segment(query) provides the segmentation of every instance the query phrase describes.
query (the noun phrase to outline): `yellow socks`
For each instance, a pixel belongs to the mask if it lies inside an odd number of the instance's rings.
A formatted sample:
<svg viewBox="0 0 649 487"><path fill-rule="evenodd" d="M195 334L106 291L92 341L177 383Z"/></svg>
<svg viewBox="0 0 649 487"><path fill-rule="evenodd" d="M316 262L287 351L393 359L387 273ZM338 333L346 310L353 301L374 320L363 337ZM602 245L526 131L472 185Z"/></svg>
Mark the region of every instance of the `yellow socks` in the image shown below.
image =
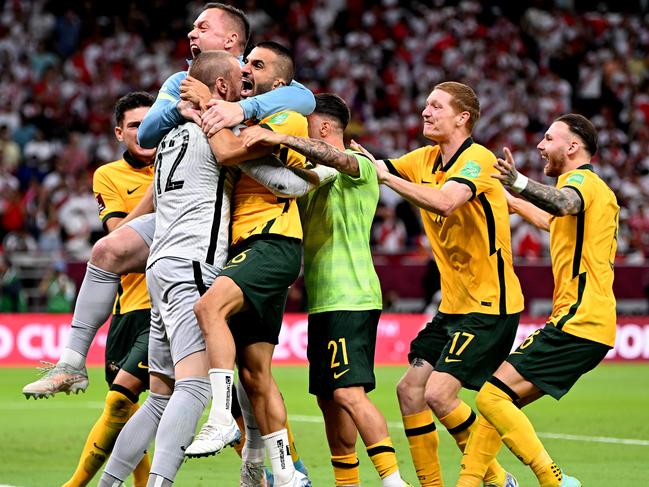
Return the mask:
<svg viewBox="0 0 649 487"><path fill-rule="evenodd" d="M360 485L360 476L359 461L356 452L354 452L349 454L337 456L331 455L331 463L333 467L336 486L345 486Z"/></svg>
<svg viewBox="0 0 649 487"><path fill-rule="evenodd" d="M440 418L440 422L446 427L448 431L454 438L460 450L464 452L471 433L476 427L476 415L467 404L461 401L459 405L445 417ZM506 472L494 458L487 468L484 478L485 483L492 483L496 485L503 485L506 477Z"/></svg>
<svg viewBox="0 0 649 487"><path fill-rule="evenodd" d="M477 405L479 410L496 429L501 436L502 440L515 455L524 463L531 467L538 479L541 487L556 487L561 484L562 476L561 471L554 463L544 448L537 436L532 425L526 416L514 403L518 398L514 392L497 378L493 377L484 384L477 397Z"/></svg>
<svg viewBox="0 0 649 487"><path fill-rule="evenodd" d="M443 482L441 476L441 472L438 454L439 437L434 421L432 412L429 408L416 414L408 415L402 417L406 437L407 437L412 458L418 478L422 487L443 487Z"/></svg>
<svg viewBox="0 0 649 487"><path fill-rule="evenodd" d="M287 418L285 425L287 431L292 461L295 465L300 459L300 457L295 446L295 439L291 428Z"/></svg>
<svg viewBox="0 0 649 487"><path fill-rule="evenodd" d="M460 477L455 487L478 487L480 486L489 466L495 458L502 445L502 441L499 434L491 424L480 414L477 420L465 448L460 471ZM503 485L505 481L505 476L492 481L498 485Z"/></svg>
<svg viewBox="0 0 649 487"><path fill-rule="evenodd" d="M385 478L398 470L397 458L390 438L389 436L374 444L367 447L367 452L377 471L381 479Z"/></svg>
<svg viewBox="0 0 649 487"><path fill-rule="evenodd" d="M106 395L104 411L91 430L84 445L78 465L72 477L63 487L77 487L87 485L97 471L101 468L112 449L119 433L131 415L131 410L135 403L122 393L112 390Z"/></svg>
<svg viewBox="0 0 649 487"><path fill-rule="evenodd" d="M245 440L246 436L244 419L242 415L240 415L234 418L240 430L241 434L241 438L238 442L233 445L233 447L237 454L241 459L242 455L242 451L245 444Z"/></svg>

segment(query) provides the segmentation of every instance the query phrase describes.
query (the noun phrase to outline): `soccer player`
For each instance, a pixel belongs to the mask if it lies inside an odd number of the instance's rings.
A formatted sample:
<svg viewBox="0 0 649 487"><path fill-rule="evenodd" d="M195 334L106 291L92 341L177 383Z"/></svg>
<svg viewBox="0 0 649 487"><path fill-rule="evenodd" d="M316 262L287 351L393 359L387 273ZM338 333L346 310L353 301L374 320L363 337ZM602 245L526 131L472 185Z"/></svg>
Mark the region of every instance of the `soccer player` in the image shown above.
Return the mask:
<svg viewBox="0 0 649 487"><path fill-rule="evenodd" d="M38 390L29 389L35 397L46 397L61 392L85 391L89 383L85 366L87 352L97 331L110 315L120 283L120 275L132 272L144 272L145 265L154 231L154 219L152 215L140 216L153 211L147 199L143 200L142 206L131 211L124 224L94 244L83 282L78 294L68 341L56 366L40 381ZM226 50L241 60L249 35L249 22L244 12L232 6L220 3L208 3L201 12L188 36L193 57L203 50ZM142 148L154 148L168 131L189 119L201 124L200 112L191 103L180 101L180 83L188 73L184 71L175 74L165 81L156 100L138 130L138 139ZM313 94L294 80L289 86L230 104L225 102L209 110L211 126L224 121L220 114L225 110L242 114L235 119L229 118L228 125L234 126L245 118L262 118L285 109L295 110L305 115L311 113L315 104ZM249 170L244 164L242 170Z"/></svg>
<svg viewBox="0 0 649 487"><path fill-rule="evenodd" d="M333 167L340 172L333 183L321 186L300 200L299 204L304 236L304 272L309 314L308 343L307 353L310 365L309 391L316 396L324 417L336 486L360 485L358 459L355 449L356 437L359 432L384 486L403 486L385 419L366 394L375 388L373 365L377 329L382 305L380 284L374 268L369 243L372 220L379 200L379 189L374 165L366 156L344 149L343 134L350 118L349 108L341 98L333 94L316 94L316 109L308 118L310 139L270 131L259 126L245 130L242 136L248 147L260 142L266 145L282 145L303 154L308 160Z"/></svg>
<svg viewBox="0 0 649 487"><path fill-rule="evenodd" d="M205 338L209 360L213 400L208 420L186 451L187 456L205 456L219 451L228 444L237 428L228 409L232 385L233 369L236 355L239 367L239 377L248 395L265 447L268 452L276 486L307 485L309 479L285 460L290 450L286 427L286 412L283 401L271 373L272 355L279 336L288 288L298 276L301 264L301 246L302 230L295 198L279 198L244 173L234 187L233 199L231 257L214 283L194 307ZM273 42L262 42L252 50L243 69L243 95L257 95L289 84L293 78L294 66L290 53L282 46ZM261 146L246 147L240 138L226 128L210 138L218 161L224 164L239 163L266 155L274 149ZM300 136L308 136L306 117L292 111L282 111L260 121L261 125L275 131ZM280 148L275 154L290 167L304 167L305 157L287 148Z"/></svg>
<svg viewBox="0 0 649 487"><path fill-rule="evenodd" d="M155 170L154 193L156 204L156 229L147 265L147 282L155 313L151 324L150 351L151 393L141 411L127 427L120 445L131 442L148 444L151 438L132 438L137 435L144 437L156 432L155 428L138 429L141 424L158 420L155 451L148 486L171 486L184 457L182 448L191 442L197 423L211 396L207 370L204 341L193 311L193 305L218 274L227 257L230 209L229 184L225 173L215 159L207 139L198 125L188 122L170 131L159 146ZM238 100L241 83L241 73L237 59L224 51L205 52L196 59L191 68L197 77L204 79L212 90L212 96L229 100ZM114 474L112 457L102 478L102 485L124 481L123 475Z"/></svg>
<svg viewBox="0 0 649 487"><path fill-rule="evenodd" d="M581 376L595 367L614 345L616 332L616 305L612 287L614 276L613 268L616 250L619 208L614 194L593 170L591 159L597 152L597 133L591 122L579 114L568 114L557 117L536 147L545 161L544 174L558 178L556 188L530 179L517 171L511 152L505 147L505 159L498 159L494 177L525 199L509 197L510 207L528 221L550 233L550 248L555 286L552 313L545 327L534 332L514 351L483 386L477 397L477 407L488 423L481 418L465 452L458 486L478 486L482 473L492 456L484 447L485 435L495 428L505 444L520 460L531 468L543 487L578 487L582 484L576 479L566 475L553 461L538 438L531 423L520 408L547 394L558 400L565 395Z"/></svg>
<svg viewBox="0 0 649 487"><path fill-rule="evenodd" d="M77 467L71 479L63 485L67 487L87 485L109 455L120 431L128 419L138 409L138 395L148 387L148 348L150 305L144 274L133 273L122 276L117 297L113 296L114 302L113 316L108 333L106 348L105 376L110 388L105 400L105 410L88 435ZM95 173L93 179L93 188L98 204L100 217L107 231L111 232L122 225L125 218L135 207L153 178L153 161L155 150L141 148L137 142L137 129L155 99L150 94L143 92L132 92L119 99L115 107L116 126L114 130L116 138L127 147L122 159L101 166ZM42 379L25 387L22 392L28 397L48 396L50 392ZM146 455L141 466L135 470L135 486L145 486L148 478L149 459ZM72 367L80 367L82 357L69 353ZM87 378L80 383L72 383L69 392L87 384Z"/></svg>
<svg viewBox="0 0 649 487"><path fill-rule="evenodd" d="M444 425L463 452L471 430L475 428L476 414L457 394L462 387L478 390L511 349L524 302L519 282L513 271L508 208L503 189L492 177L496 158L489 150L473 141L470 133L480 114L479 99L469 86L454 81L436 85L428 97L422 114L424 123L423 135L438 145L424 147L378 166L378 176L380 181L420 208L424 225L441 277L442 300L437 314L411 343L408 370L397 386L397 394L413 461L421 484L425 486L443 485L437 451L439 440L432 414ZM514 486L517 482L494 460L485 474L485 486ZM501 443L494 433L493 447L496 452Z"/></svg>

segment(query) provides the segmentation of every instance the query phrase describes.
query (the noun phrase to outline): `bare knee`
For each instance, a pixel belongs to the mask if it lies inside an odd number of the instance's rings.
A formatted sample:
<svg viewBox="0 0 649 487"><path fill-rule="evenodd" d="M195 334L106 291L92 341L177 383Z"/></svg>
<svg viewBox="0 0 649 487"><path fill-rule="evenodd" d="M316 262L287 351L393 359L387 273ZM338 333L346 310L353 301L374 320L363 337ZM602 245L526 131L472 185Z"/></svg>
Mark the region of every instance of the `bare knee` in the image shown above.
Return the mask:
<svg viewBox="0 0 649 487"><path fill-rule="evenodd" d="M333 399L336 404L350 414L359 409L367 400L364 389L359 387L353 387L351 388L339 388L334 390L333 395Z"/></svg>
<svg viewBox="0 0 649 487"><path fill-rule="evenodd" d="M422 411L427 407L424 398L424 386L412 381L406 376L399 381L396 388L397 395L401 411L404 415L413 414Z"/></svg>

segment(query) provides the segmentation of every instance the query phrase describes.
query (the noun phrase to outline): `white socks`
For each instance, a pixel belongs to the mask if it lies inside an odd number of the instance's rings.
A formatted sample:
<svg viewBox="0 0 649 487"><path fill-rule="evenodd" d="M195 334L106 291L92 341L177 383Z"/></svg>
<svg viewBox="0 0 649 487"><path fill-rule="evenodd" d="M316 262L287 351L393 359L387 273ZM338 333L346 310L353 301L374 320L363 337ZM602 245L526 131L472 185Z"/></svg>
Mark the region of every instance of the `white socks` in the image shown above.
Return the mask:
<svg viewBox="0 0 649 487"><path fill-rule="evenodd" d="M210 410L208 422L224 425L230 425L234 420L231 413L233 380L233 370L223 369L214 369L209 369L209 376L212 393L212 404Z"/></svg>
<svg viewBox="0 0 649 487"><path fill-rule="evenodd" d="M285 428L276 432L261 437L267 450L274 479L274 485L281 486L290 481L293 477L295 470L291 457L287 431Z"/></svg>

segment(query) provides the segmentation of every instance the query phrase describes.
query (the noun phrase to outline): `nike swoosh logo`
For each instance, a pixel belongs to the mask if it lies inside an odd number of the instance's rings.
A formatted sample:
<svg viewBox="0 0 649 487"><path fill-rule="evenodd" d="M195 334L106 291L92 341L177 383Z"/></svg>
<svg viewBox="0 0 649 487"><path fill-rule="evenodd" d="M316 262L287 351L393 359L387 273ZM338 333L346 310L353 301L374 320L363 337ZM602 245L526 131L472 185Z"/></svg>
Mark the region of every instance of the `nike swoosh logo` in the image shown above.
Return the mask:
<svg viewBox="0 0 649 487"><path fill-rule="evenodd" d="M98 446L96 442L94 444L93 442L93 446L99 450L104 453L108 453L106 452L108 451Z"/></svg>
<svg viewBox="0 0 649 487"><path fill-rule="evenodd" d="M142 186L143 185L140 185L134 188L135 189L129 190L127 188L127 194L130 195L132 194Z"/></svg>
<svg viewBox="0 0 649 487"><path fill-rule="evenodd" d="M143 369L147 369L149 368L148 365L142 364L144 363L140 361L137 365L137 367Z"/></svg>
<svg viewBox="0 0 649 487"><path fill-rule="evenodd" d="M343 371L338 373L334 373L333 375L334 379L338 379L339 378L346 373L350 371L350 369L348 368Z"/></svg>
<svg viewBox="0 0 649 487"><path fill-rule="evenodd" d="M513 352L510 353L512 354L523 354L523 352L515 351Z"/></svg>
<svg viewBox="0 0 649 487"><path fill-rule="evenodd" d="M447 357L445 357L445 362L448 363L453 363L460 362L463 360L461 359L454 359Z"/></svg>

